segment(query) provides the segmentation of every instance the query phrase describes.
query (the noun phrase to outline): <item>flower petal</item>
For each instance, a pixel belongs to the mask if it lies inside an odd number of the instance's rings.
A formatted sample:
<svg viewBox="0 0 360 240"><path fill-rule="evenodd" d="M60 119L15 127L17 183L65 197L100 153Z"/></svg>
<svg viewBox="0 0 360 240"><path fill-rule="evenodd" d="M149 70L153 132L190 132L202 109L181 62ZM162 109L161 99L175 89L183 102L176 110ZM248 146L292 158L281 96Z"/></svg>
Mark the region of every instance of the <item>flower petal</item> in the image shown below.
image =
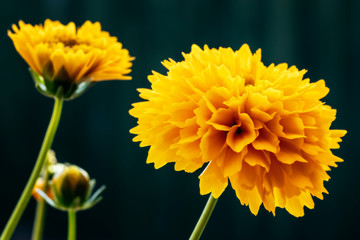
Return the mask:
<svg viewBox="0 0 360 240"><path fill-rule="evenodd" d="M267 173L270 169L270 163L271 163L270 159L269 154L264 151L260 150L257 150L251 147L248 147L248 151L244 158L244 159L250 166L254 166L258 165L266 169Z"/></svg>
<svg viewBox="0 0 360 240"><path fill-rule="evenodd" d="M231 127L234 123L235 119L234 114L232 109L230 109L220 108L213 114L211 118L207 123L211 125L216 129L222 131L229 131Z"/></svg>
<svg viewBox="0 0 360 240"><path fill-rule="evenodd" d="M302 154L298 148L290 142L284 140L280 142L280 150L276 155L277 159L281 162L287 164L292 164L297 161L302 162L307 162L307 160L303 158Z"/></svg>
<svg viewBox="0 0 360 240"><path fill-rule="evenodd" d="M266 150L273 153L277 153L279 150L279 145L280 141L279 141L277 136L274 134L264 125L263 128L259 129L259 134L258 136L252 144L253 147L258 150Z"/></svg>
<svg viewBox="0 0 360 240"><path fill-rule="evenodd" d="M247 148L243 149L240 153L234 152L231 148L227 147L222 151L222 153L217 157L216 162L217 160L217 164L223 171L224 177L232 176L233 175L241 170L244 156L247 154Z"/></svg>
<svg viewBox="0 0 360 240"><path fill-rule="evenodd" d="M199 177L200 181L200 194L203 195L207 194L211 192L214 198L218 198L222 193L224 191L228 184L228 179L223 176L220 169L214 161L211 161Z"/></svg>
<svg viewBox="0 0 360 240"><path fill-rule="evenodd" d="M219 155L226 145L226 133L222 131L215 130L213 127L209 127L208 131L205 133L201 140L200 145L203 155L203 161L206 162L212 161L212 160L217 158L218 154Z"/></svg>
<svg viewBox="0 0 360 240"><path fill-rule="evenodd" d="M232 126L228 133L226 138L226 142L230 148L231 147L235 152L240 152L247 145L253 142L257 136L256 137L256 133L254 129L254 125L251 119L248 114L243 113L239 115L239 125L236 125Z"/></svg>

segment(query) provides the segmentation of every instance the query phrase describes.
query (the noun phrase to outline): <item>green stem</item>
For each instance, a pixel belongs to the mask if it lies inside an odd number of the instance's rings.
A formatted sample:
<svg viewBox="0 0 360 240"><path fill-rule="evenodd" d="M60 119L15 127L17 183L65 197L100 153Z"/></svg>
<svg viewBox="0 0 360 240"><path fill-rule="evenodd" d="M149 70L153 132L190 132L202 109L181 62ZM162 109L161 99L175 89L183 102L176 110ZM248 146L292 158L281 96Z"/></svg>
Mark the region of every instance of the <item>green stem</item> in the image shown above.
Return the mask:
<svg viewBox="0 0 360 240"><path fill-rule="evenodd" d="M11 237L25 209L31 197L32 191L36 181L38 178L44 165L47 155L47 153L51 146L56 132L61 114L62 107L63 103L63 99L56 97L55 100L54 107L50 122L42 144L37 160L30 177L15 208L4 230L0 238L0 240L9 240ZM59 94L61 97L61 88Z"/></svg>
<svg viewBox="0 0 360 240"><path fill-rule="evenodd" d="M39 199L37 203L35 217L33 228L32 236L32 240L42 240L43 236L44 227L46 211L46 203L43 199Z"/></svg>
<svg viewBox="0 0 360 240"><path fill-rule="evenodd" d="M43 238L44 227L45 223L46 209L47 204L43 198L40 198L37 202L37 203L34 222L32 236L32 240L42 240ZM50 165L49 160L47 160L44 165L44 170L43 168L44 174L43 178L44 184L43 190L46 194L47 193L49 186L48 182L49 176L48 166Z"/></svg>
<svg viewBox="0 0 360 240"><path fill-rule="evenodd" d="M68 240L76 240L76 211L74 210L68 210Z"/></svg>
<svg viewBox="0 0 360 240"><path fill-rule="evenodd" d="M191 235L189 240L196 240L200 239L202 233L212 213L217 201L211 194L203 211Z"/></svg>

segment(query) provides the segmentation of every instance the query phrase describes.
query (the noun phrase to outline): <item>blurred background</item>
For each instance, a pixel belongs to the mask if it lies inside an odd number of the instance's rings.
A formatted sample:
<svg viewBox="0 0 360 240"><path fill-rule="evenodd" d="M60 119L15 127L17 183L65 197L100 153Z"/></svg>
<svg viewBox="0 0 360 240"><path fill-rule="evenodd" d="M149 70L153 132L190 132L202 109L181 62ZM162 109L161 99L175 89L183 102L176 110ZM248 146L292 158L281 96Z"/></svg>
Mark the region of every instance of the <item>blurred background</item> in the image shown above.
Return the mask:
<svg viewBox="0 0 360 240"><path fill-rule="evenodd" d="M136 120L128 114L131 104L140 100L136 88L151 87L146 77L154 70L164 74L167 72L160 62L168 57L178 61L182 60L181 52L188 53L193 42L202 47L205 43L212 47L230 47L236 50L244 43L248 43L253 51L262 48L264 65L286 62L299 68L309 70L306 76L312 80L325 79L331 93L323 100L339 111L332 127L349 130L340 149L334 153L346 160L330 172L331 180L324 184L330 194L325 196L324 200L315 199L315 210L306 209L304 218L295 218L282 209L277 209L275 217L261 206L258 216L252 215L248 207L241 205L233 190L228 188L220 198L201 239L345 239L350 236L357 236L360 212L358 205L360 194L359 156L355 153L358 133L359 99L360 80L358 76L360 47L360 0L267 0L221 0L75 0L2 1L0 12L1 93L0 98L0 158L1 164L0 183L0 230L4 227L31 172L43 139L53 106L53 100L36 92L26 64L15 50L11 41L7 36L7 30L21 19L27 23L40 24L46 19L59 20L64 24L73 21L78 25L88 20L101 22L103 29L119 39L136 59L132 69L133 81L112 81L99 83L82 96L70 102L65 102L62 117L53 147L60 162L70 162L87 170L91 177L97 179L98 185L107 185L103 201L89 211L78 212L78 239L188 239L209 197L199 195L198 178L201 170L191 174L175 172L171 164L157 170L150 164L145 163L148 149L139 147L139 143L133 143L129 129L136 125ZM49 208L44 240L66 239L67 229L67 214ZM30 239L36 201L32 200L16 230L13 240Z"/></svg>

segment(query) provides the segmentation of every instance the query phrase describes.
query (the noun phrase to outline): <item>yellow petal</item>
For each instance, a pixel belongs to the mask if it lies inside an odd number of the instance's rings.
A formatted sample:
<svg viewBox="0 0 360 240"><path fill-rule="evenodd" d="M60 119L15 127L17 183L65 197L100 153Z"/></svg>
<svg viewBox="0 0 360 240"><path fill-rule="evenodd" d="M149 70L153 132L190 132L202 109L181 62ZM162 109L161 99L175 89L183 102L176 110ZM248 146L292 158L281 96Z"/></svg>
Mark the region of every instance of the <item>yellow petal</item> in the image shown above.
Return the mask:
<svg viewBox="0 0 360 240"><path fill-rule="evenodd" d="M296 116L289 116L287 117L283 117L280 121L279 123L283 126L283 131L285 134L287 139L290 139L301 138L305 137L304 132L304 126L302 121L301 118L300 118Z"/></svg>
<svg viewBox="0 0 360 240"><path fill-rule="evenodd" d="M239 124L237 125L232 126L227 135L226 139L226 143L236 152L241 152L244 147L254 141L254 140L257 136L255 131L254 129L254 125L249 115L243 113L239 115Z"/></svg>
<svg viewBox="0 0 360 240"><path fill-rule="evenodd" d="M250 166L254 166L258 165L264 167L268 173L269 169L270 171L270 163L271 163L270 159L269 154L264 151L260 150L255 150L254 148L250 147L248 147L248 151L244 158L244 159Z"/></svg>
<svg viewBox="0 0 360 240"><path fill-rule="evenodd" d="M218 198L222 193L224 191L228 184L228 182L227 178L223 177L223 175L215 162L211 161L199 177L200 181L199 185L200 187L200 194L204 195L209 193L211 192L214 198Z"/></svg>
<svg viewBox="0 0 360 240"><path fill-rule="evenodd" d="M240 153L234 152L231 148L227 147L226 147L217 158L216 160L217 164L223 171L224 177L228 177L233 175L241 170L242 166L243 159L247 152L246 148L241 151Z"/></svg>
<svg viewBox="0 0 360 240"><path fill-rule="evenodd" d="M254 188L250 190L246 189L238 188L240 189L235 190L237 196L241 203L241 204L245 205L249 205L250 210L255 216L257 215L262 202L262 200L258 192L256 187L254 187Z"/></svg>
<svg viewBox="0 0 360 240"><path fill-rule="evenodd" d="M236 112L235 115L232 109L219 108L214 114L213 114L211 118L207 123L211 125L216 129L222 131L229 131L232 125L234 124Z"/></svg>
<svg viewBox="0 0 360 240"><path fill-rule="evenodd" d="M241 171L229 177L232 186L235 190L241 187L244 187L252 189L257 183L257 181L261 175L259 170L259 166L252 167L245 162L243 162Z"/></svg>
<svg viewBox="0 0 360 240"><path fill-rule="evenodd" d="M215 130L214 128L210 127L205 135L202 137L200 145L203 155L203 161L206 162L214 160L220 153L224 148L226 145L226 133L222 131Z"/></svg>
<svg viewBox="0 0 360 240"><path fill-rule="evenodd" d="M280 150L276 155L277 159L281 162L287 164L292 164L297 161L302 162L307 162L307 160L303 158L302 154L298 148L290 142L284 140L280 142Z"/></svg>
<svg viewBox="0 0 360 240"><path fill-rule="evenodd" d="M253 147L258 150L266 150L270 152L277 153L279 149L279 142L278 137L274 134L264 125L263 128L259 129L259 134L258 136L252 144Z"/></svg>

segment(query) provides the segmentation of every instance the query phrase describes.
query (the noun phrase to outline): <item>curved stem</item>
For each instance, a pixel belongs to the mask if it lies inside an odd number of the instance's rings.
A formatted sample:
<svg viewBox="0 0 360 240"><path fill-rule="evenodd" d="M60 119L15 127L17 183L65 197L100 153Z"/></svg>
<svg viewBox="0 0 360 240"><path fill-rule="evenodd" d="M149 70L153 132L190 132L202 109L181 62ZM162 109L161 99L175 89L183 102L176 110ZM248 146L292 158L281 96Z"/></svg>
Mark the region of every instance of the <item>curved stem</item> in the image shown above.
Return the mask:
<svg viewBox="0 0 360 240"><path fill-rule="evenodd" d="M43 239L43 235L45 222L46 212L46 208L47 204L43 198L40 198L37 202L35 216L32 235L32 240L41 240ZM43 172L44 170L44 177L43 175L44 185L43 190L46 194L47 193L49 186L48 182L49 174L48 168L49 164L49 160L45 161Z"/></svg>
<svg viewBox="0 0 360 240"><path fill-rule="evenodd" d="M72 210L68 210L68 240L76 240L76 211Z"/></svg>
<svg viewBox="0 0 360 240"><path fill-rule="evenodd" d="M201 215L190 237L190 240L196 240L200 239L202 233L212 213L217 201L211 194Z"/></svg>
<svg viewBox="0 0 360 240"><path fill-rule="evenodd" d="M38 178L44 165L47 155L47 153L50 148L54 138L58 125L61 113L63 102L63 98L55 98L54 108L50 122L42 144L37 160L30 177L15 208L4 230L0 238L0 240L9 240L11 237L25 209L31 197L32 191L36 181Z"/></svg>

